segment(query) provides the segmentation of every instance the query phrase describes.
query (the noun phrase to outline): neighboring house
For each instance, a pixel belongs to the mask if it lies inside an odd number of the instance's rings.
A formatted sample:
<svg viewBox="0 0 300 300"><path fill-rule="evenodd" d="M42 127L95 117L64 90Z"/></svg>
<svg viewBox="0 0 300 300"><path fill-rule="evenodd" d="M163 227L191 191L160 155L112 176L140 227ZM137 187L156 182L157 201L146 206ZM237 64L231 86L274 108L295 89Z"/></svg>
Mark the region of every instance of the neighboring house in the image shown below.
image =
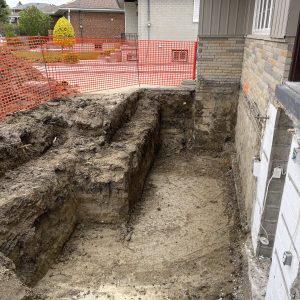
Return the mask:
<svg viewBox="0 0 300 300"><path fill-rule="evenodd" d="M251 231L253 250L256 255L272 258L266 296L262 296L264 291L257 290L260 294L253 294L252 299L284 300L291 299L300 299L300 19L300 0L201 0L199 29L197 101L196 105L197 113L194 121L196 125L195 138L201 141L204 148L221 149L223 141L233 140L234 135L241 182L241 193L238 194L240 210L245 213L248 227ZM237 112L237 121L234 119Z"/></svg>
<svg viewBox="0 0 300 300"><path fill-rule="evenodd" d="M137 34L140 40L171 40L194 41L196 40L198 32L199 8L200 0L134 0L125 0L124 6L125 12L125 33L129 35L133 34Z"/></svg>
<svg viewBox="0 0 300 300"><path fill-rule="evenodd" d="M17 24L20 16L20 12L32 6L34 6L46 14L50 15L53 19L54 24L56 22L58 18L56 15L57 10L58 8L56 5L44 3L40 3L32 2L33 3L22 4L18 5L11 10L11 14L9 17L9 22L12 24Z"/></svg>
<svg viewBox="0 0 300 300"><path fill-rule="evenodd" d="M59 15L63 15L67 16L74 28L77 37L90 38L107 38L120 37L125 30L125 25L124 10L121 8L116 0L77 0L60 6L56 14Z"/></svg>
<svg viewBox="0 0 300 300"><path fill-rule="evenodd" d="M35 6L39 9L53 18L54 25L61 16L66 16L70 21L74 28L77 37L90 38L109 38L120 37L125 31L125 24L124 9L119 4L117 0L76 0L60 6L43 3L30 3L16 6L12 9L12 13L9 17L10 23L18 23L20 12L31 6Z"/></svg>

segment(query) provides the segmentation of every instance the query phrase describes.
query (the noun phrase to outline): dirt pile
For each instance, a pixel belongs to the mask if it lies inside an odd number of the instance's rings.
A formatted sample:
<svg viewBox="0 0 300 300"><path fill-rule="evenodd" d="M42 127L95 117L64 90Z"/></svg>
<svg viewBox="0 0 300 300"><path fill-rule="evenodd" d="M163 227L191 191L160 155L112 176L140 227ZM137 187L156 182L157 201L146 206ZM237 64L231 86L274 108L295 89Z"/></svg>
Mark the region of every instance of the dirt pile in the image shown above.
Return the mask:
<svg viewBox="0 0 300 300"><path fill-rule="evenodd" d="M122 218L127 216L130 209L140 196L145 178L152 163L159 143L159 103L148 99L140 101L137 93L125 98L120 96L113 99L106 97L79 97L42 106L35 110L29 111L12 118L0 125L0 137L1 174L0 219L1 229L0 238L0 251L15 262L17 273L25 283L34 284L47 270L74 229L77 222L90 221L104 223L121 222Z"/></svg>
<svg viewBox="0 0 300 300"><path fill-rule="evenodd" d="M74 87L67 85L62 82L58 82L54 80L50 79L45 76L28 62L24 59L15 56L11 50L5 47L0 47L0 96L1 100L0 109L0 120L5 118L9 114L13 113L20 110L25 110L29 108L37 106L41 103L45 102L52 98L73 94L75 93Z"/></svg>

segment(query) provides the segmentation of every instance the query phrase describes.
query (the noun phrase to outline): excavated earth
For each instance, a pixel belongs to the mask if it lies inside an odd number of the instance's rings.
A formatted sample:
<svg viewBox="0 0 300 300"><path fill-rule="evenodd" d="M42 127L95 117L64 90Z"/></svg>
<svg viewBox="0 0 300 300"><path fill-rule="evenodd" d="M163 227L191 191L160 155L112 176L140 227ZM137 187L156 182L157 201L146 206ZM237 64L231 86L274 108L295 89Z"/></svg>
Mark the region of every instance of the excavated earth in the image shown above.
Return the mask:
<svg viewBox="0 0 300 300"><path fill-rule="evenodd" d="M150 91L142 90L130 94L100 95L89 95L54 101L29 111L16 114L0 124L0 299L159 299L244 299L242 288L242 260L240 250L240 228L230 161L230 151L219 153L199 153L193 150L193 93L189 91Z"/></svg>

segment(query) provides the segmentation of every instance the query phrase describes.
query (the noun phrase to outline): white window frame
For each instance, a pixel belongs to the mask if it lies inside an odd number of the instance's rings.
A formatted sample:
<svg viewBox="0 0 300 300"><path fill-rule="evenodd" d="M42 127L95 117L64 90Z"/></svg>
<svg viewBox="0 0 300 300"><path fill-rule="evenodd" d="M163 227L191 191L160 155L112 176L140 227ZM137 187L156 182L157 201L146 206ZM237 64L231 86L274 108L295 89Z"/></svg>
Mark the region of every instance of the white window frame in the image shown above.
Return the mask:
<svg viewBox="0 0 300 300"><path fill-rule="evenodd" d="M193 15L193 23L199 23L200 7L200 0L194 0Z"/></svg>
<svg viewBox="0 0 300 300"><path fill-rule="evenodd" d="M273 10L274 0L256 0L255 7L253 23L253 28L252 33L256 34L269 35L270 35L271 29ZM267 14L269 14L269 18L267 21Z"/></svg>

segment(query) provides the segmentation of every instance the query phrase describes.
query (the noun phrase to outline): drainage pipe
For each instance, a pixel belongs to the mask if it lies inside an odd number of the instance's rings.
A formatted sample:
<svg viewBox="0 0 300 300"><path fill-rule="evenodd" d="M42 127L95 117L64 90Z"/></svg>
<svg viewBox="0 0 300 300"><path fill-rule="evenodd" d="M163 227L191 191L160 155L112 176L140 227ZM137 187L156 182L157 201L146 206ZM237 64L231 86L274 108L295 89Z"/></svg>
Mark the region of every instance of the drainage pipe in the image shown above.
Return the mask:
<svg viewBox="0 0 300 300"><path fill-rule="evenodd" d="M150 40L150 35L151 19L151 9L150 0L147 0L147 14L148 18L147 23L148 36L148 40Z"/></svg>

